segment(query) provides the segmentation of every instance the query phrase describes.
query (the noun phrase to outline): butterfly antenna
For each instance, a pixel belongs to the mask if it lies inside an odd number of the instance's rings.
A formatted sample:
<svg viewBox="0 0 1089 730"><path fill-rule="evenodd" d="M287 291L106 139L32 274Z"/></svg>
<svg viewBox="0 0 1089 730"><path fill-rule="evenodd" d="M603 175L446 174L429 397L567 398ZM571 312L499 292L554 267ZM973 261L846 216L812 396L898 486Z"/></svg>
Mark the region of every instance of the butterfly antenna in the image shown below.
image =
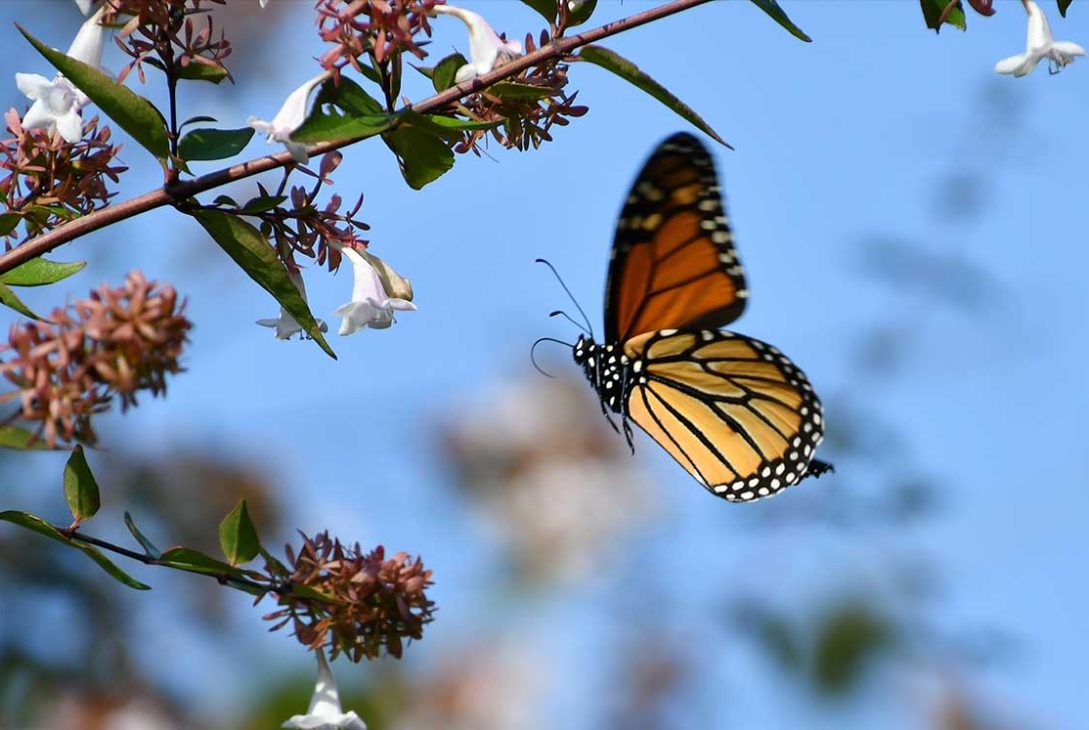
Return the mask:
<svg viewBox="0 0 1089 730"><path fill-rule="evenodd" d="M544 342L554 342L573 349L573 345L558 339L549 337L542 337L535 341L531 347L531 361L536 370L547 377L552 378L556 377L541 368L535 358L535 351L538 345Z"/></svg>
<svg viewBox="0 0 1089 730"><path fill-rule="evenodd" d="M565 318L575 326L592 338L592 333L584 326L576 321L564 311L558 310L550 313L549 317L562 316Z"/></svg>
<svg viewBox="0 0 1089 730"><path fill-rule="evenodd" d="M548 261L539 257L535 262L544 264L550 269L565 292L574 304L584 321L586 326L584 329L593 339L593 331L589 319L580 305L562 279L555 267Z"/></svg>

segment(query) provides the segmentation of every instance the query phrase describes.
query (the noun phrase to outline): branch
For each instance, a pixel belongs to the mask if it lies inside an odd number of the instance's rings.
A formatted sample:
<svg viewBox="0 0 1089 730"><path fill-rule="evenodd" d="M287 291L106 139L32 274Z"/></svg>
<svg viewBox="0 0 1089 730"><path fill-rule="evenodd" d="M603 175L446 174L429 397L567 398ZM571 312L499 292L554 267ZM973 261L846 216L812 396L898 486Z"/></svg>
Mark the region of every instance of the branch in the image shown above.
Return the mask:
<svg viewBox="0 0 1089 730"><path fill-rule="evenodd" d="M155 190L94 212L62 225L15 248L0 256L0 274L86 234L124 220L167 205L175 205L198 194L217 187L292 164L293 160L288 152L266 156ZM533 52L505 64L489 73L448 89L420 102L404 107L420 113L429 113L517 74L531 67L566 55L583 46L705 3L711 0L673 0L662 5L572 36L559 38ZM310 154L317 156L356 143L359 138L317 144L310 148Z"/></svg>

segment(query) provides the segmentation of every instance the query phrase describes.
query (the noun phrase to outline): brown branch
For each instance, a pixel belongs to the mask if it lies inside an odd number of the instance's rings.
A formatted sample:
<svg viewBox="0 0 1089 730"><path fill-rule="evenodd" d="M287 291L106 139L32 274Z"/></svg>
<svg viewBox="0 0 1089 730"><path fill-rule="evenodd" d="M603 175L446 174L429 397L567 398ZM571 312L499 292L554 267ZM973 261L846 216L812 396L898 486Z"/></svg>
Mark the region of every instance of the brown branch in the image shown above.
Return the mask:
<svg viewBox="0 0 1089 730"><path fill-rule="evenodd" d="M25 243L0 256L0 274L88 233L158 208L179 203L200 193L242 179L283 167L292 162L291 154L282 152L222 169L197 178L158 189L78 218ZM533 52L505 64L489 73L446 90L407 108L420 113L429 113L536 65L565 55L580 47L705 3L711 0L673 0L662 5L575 35L559 38ZM315 156L356 143L360 138L316 144L309 150Z"/></svg>

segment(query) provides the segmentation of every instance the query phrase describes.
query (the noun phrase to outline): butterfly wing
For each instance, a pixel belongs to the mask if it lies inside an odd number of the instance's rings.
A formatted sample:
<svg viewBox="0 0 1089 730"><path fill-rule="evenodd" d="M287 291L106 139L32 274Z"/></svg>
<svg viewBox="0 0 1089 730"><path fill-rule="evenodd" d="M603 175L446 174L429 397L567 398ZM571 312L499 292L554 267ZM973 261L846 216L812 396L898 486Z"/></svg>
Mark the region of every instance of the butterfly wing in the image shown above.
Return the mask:
<svg viewBox="0 0 1089 730"><path fill-rule="evenodd" d="M629 387L627 402L628 416L670 453L687 470L711 492L730 501L748 501L773 494L801 480L810 469L814 450L823 438L822 406L803 372L773 346L739 334L714 330L692 331L667 330L644 334L624 344L625 354L637 362L638 380Z"/></svg>
<svg viewBox="0 0 1089 730"><path fill-rule="evenodd" d="M727 325L741 315L748 293L723 206L712 160L706 149L693 136L681 133L670 137L657 148L639 175L624 205L613 246L606 291L605 318L605 342L624 342L636 335L669 328L715 328Z"/></svg>

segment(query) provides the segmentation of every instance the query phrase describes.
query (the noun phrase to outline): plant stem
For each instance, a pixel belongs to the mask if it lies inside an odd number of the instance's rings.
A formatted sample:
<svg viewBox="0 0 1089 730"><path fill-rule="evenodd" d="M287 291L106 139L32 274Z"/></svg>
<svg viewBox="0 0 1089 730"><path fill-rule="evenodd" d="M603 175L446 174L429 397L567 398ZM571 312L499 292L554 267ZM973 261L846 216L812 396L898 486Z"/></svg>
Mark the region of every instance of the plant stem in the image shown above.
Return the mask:
<svg viewBox="0 0 1089 730"><path fill-rule="evenodd" d="M175 183L99 210L62 225L15 248L0 256L0 274L88 233L161 207L178 204L205 191L291 164L293 160L289 152L281 152L222 169L194 179ZM446 90L420 102L404 107L420 113L430 113L541 63L562 57L583 46L706 3L711 0L672 0L661 5L575 35L559 38L486 74ZM310 150L311 155L316 156L353 144L358 138L316 144Z"/></svg>

